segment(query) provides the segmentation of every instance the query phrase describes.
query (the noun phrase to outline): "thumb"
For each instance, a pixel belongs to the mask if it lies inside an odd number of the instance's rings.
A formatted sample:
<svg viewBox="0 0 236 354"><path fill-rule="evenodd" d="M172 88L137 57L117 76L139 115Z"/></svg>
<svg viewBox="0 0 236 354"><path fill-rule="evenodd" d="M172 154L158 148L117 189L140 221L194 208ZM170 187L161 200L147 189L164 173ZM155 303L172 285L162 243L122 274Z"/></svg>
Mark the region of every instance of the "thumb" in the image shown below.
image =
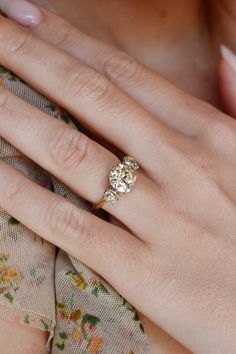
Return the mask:
<svg viewBox="0 0 236 354"><path fill-rule="evenodd" d="M236 56L231 50L224 46L221 46L221 51L223 59L222 60L219 67L219 87L222 100L224 106L225 112L232 116L236 118Z"/></svg>

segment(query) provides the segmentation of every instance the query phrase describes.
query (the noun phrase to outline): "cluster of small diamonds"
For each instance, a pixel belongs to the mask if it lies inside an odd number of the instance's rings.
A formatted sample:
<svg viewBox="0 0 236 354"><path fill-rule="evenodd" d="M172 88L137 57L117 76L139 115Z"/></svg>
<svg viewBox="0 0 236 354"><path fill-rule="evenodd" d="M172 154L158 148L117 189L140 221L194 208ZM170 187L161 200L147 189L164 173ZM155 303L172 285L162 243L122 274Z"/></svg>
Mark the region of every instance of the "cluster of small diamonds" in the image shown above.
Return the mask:
<svg viewBox="0 0 236 354"><path fill-rule="evenodd" d="M113 204L118 201L121 193L127 193L131 191L134 187L136 179L136 171L139 167L138 163L130 156L125 156L122 161L122 162L112 168L109 175L109 180L111 188L105 191L104 196L104 200L109 203Z"/></svg>

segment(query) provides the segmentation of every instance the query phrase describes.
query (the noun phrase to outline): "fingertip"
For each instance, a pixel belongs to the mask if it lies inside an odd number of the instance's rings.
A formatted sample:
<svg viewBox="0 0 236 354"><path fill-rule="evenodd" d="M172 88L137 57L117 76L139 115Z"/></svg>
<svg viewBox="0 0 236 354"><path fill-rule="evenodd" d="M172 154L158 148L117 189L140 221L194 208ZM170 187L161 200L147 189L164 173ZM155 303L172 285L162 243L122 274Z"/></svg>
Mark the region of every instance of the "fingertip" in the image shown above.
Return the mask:
<svg viewBox="0 0 236 354"><path fill-rule="evenodd" d="M42 14L38 7L31 3L31 2L24 0L0 0L0 8L3 12L6 15L21 25L29 27L38 25L42 20L43 19Z"/></svg>
<svg viewBox="0 0 236 354"><path fill-rule="evenodd" d="M220 93L222 100L222 102L226 112L227 113L236 118L236 72L230 64L223 57L219 64L219 87Z"/></svg>

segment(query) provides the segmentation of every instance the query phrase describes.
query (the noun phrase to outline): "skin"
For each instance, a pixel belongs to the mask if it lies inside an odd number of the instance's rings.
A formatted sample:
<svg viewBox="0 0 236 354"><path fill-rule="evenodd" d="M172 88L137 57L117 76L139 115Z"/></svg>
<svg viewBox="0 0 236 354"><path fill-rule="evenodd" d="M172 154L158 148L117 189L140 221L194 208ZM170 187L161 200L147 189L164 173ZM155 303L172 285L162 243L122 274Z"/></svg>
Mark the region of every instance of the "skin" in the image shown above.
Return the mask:
<svg viewBox="0 0 236 354"><path fill-rule="evenodd" d="M47 338L46 332L43 332L32 327L27 326L14 323L14 325L8 320L1 319L0 323L1 329L1 338L0 342L1 344L1 348L4 348L4 354L23 353L33 353L42 354L47 353L45 346Z"/></svg>
<svg viewBox="0 0 236 354"><path fill-rule="evenodd" d="M205 1L194 0L162 1L153 0L149 1L132 0L123 2L102 0L97 3L93 1L73 0L65 1L50 0L50 2L60 14L75 26L79 27L83 31L98 39L102 40L128 53L146 65L194 95L214 103L218 103L217 80L216 70L219 57L218 47L212 43L208 20L206 16L207 8Z"/></svg>
<svg viewBox="0 0 236 354"><path fill-rule="evenodd" d="M206 105L195 100L188 96L187 97L180 91L175 89L175 88L164 81L161 80L160 77L155 77L155 86L159 86L163 89L159 89L154 92L153 96L145 95L145 91L141 94L138 90L134 90L136 85L127 85L127 82L124 80L120 82L117 82L117 76L118 75L114 76L114 70L109 74L108 72L104 73L108 76L109 80L115 81L118 86L120 86L122 90L126 92L132 96L146 108L146 110L150 111L154 114L158 116L158 117L165 125L159 124L157 120L153 121L143 110L141 114L138 109L137 113L139 112L138 116L140 116L140 121L136 121L136 124L142 124L145 116L145 123L148 119L151 127L155 128L155 133L159 136L161 132L166 134L166 140L164 139L161 143L166 143L164 147L158 144L157 148L158 154L163 154L164 156L167 152L168 156L171 150L172 152L175 158L171 162L175 166L179 168L179 164L183 163L183 170L187 171L190 165L193 171L193 175L197 180L199 176L200 178L198 167L199 167L197 162L196 166L194 162L193 167L191 163L193 156L196 161L200 160L200 165L200 167L202 163L203 165L210 162L209 161L215 162L220 157L225 156L226 151L222 151L221 145L219 148L219 135L218 133L219 129L217 124L219 123L221 128L224 128L223 132L225 133L225 138L228 143L231 133L235 131L235 127L232 123L231 118L230 120L224 116L212 109L212 107ZM235 343L232 342L231 338L224 338L220 337L222 343L217 343L217 347L210 347L213 343L206 343L202 335L202 332L199 332L199 336L201 337L201 343L196 343L194 336L190 336L190 338L185 338L184 334L178 332L178 328L173 328L173 316L171 316L171 308L173 299L175 296L176 292L180 291L180 299L180 303L176 302L174 305L179 307L182 311L180 316L183 316L183 311L186 311L186 305L189 305L185 303L183 307L180 306L183 300L190 297L192 301L191 292L193 289L189 289L189 285L184 284L180 283L182 285L186 285L186 293L175 288L175 292L171 293L168 292L169 284L172 283L164 284L164 280L166 283L166 279L162 279L158 279L158 286L156 286L159 290L163 288L163 292L159 299L160 303L156 304L160 318L156 319L151 317L153 316L149 313L147 308L142 308L143 304L140 304L139 299L132 299L132 289L129 289L129 294L125 294L128 290L122 288L122 286L116 278L112 278L112 274L103 274L104 270L100 269L100 273L108 279L112 283L114 283L114 286L129 299L130 298L131 302L135 304L139 310L146 314L152 321L156 323L156 325L151 324L148 319L149 324L146 324L148 331L149 337L156 336L158 330L163 340L161 342L166 353L177 353L177 349L181 353L189 352L185 349L179 344L166 335L162 332L160 332L157 326L157 322L159 324L172 335L180 341L186 346L198 353L212 353L210 352L218 353L216 352L222 353L225 348L225 345L228 346L227 348L229 351L225 353L232 352L235 350ZM230 259L232 258L230 255L231 252L228 246L227 236L224 234L228 234L226 232L220 232L220 229L214 230L207 232L205 230L205 226L202 230L202 225L197 225L197 229L192 230L191 235L197 234L198 235L204 233L205 238L202 244L200 243L194 244L193 239L189 244L189 240L185 238L182 231L182 227L187 228L192 226L191 222L190 225L184 218L184 225L182 225L183 221L181 217L177 217L175 214L176 210L174 210L174 214L172 209L168 206L166 211L161 209L163 213L163 218L166 215L173 215L173 229L175 229L179 221L179 232L178 236L180 237L180 246L177 251L176 251L171 248L171 250L167 250L165 245L167 241L168 237L171 237L171 227L169 231L170 235L168 232L168 228L162 231L163 233L163 239L161 236L158 242L161 242L163 254L162 257L159 249L158 252L158 261L157 265L155 260L154 264L150 264L152 268L155 264L156 269L163 269L164 273L171 267L171 264L166 263L165 259L168 253L171 259L176 259L172 257L175 256L177 260L179 254L183 254L187 257L185 258L186 266L185 263L178 264L179 270L189 268L189 265L195 261L191 262L188 256L187 258L188 253L192 255L191 250L194 249L194 255L198 254L197 250L199 249L199 256L201 255L204 261L205 257L202 256L203 249L202 248L204 245L204 253L207 248L206 258L210 258L209 262L203 265L204 270L203 274L195 273L202 277L204 282L210 274L212 276L216 274L211 274L210 270L212 266L216 267L218 259L219 258L215 259L214 250L219 257L219 255L216 251L221 243L218 244L216 241L219 233L222 237L224 241L223 246L224 244L225 252L227 252L220 256L223 258L224 254L229 263L223 265L225 266L217 270L221 271L220 275L224 278L227 277L231 278L234 276L230 272L226 274L225 273L227 266L231 266L233 269L233 260ZM141 198L145 201L145 197L146 199L148 194L148 189L146 190L148 184L146 183L149 179L153 180L155 185L160 183L166 180L166 176L170 176L170 182L173 178L171 171L172 168L165 170L166 160L163 165L161 157L158 163L161 169L157 174L156 171L153 171L150 165L144 166L143 170L143 174L140 175L138 180L140 181L140 190L136 192L136 198ZM133 234L139 238L141 238L144 244L150 243L153 247L153 242L155 247L150 249L155 255L157 251L155 243L156 239L155 241L150 235L154 232L146 229L141 232L141 235L137 234L137 230L133 230L134 226L131 222L131 226L126 219L124 214L122 214L125 209L126 201L122 206L122 202L120 200L120 205L114 206L110 210L110 206L106 206L107 210L117 218L119 219L129 227L131 227L133 231ZM91 55L96 48L97 42L96 45L90 45L89 47L85 37L84 42L89 49L87 50L87 54L79 50L75 53L71 53L72 48L69 47L65 42L60 44L65 46L63 49L70 51L71 55L76 56L83 60L89 65L98 69L97 64L101 68L103 67L103 63L104 57L100 58L101 62L98 61L94 62L91 61L92 55ZM167 197L166 193L168 194L171 201L173 201L172 198L175 200L176 198L176 207L179 212L179 199L183 194L185 197L189 197L180 190L169 190L170 186L167 187L169 188L165 187L165 192L161 197L161 193L159 194L160 191L157 192L158 197L154 200L152 205L149 197L146 203L144 202L144 206L148 205L153 206L153 210L161 207L158 203L159 198L161 200L166 202L166 197ZM228 193L232 194L234 191L233 180L234 176L232 171L231 171L233 163L231 158L228 155L229 161L225 162L224 168L221 164L220 166L225 170L229 171L229 177L227 174L227 178L224 176L220 176L220 171L216 171L213 167L212 175L220 179ZM111 162L116 162L115 157L111 153L107 154L107 149L105 152L103 148L97 146L93 151L99 153L96 160L99 159L101 164L104 159L104 154L102 159L101 155L106 152L106 156L104 165L99 165L99 170L101 170L101 176L97 176L96 181L101 180L106 175L108 168L111 164ZM165 101L161 106L159 101L157 106L152 102L155 102L155 98L159 98L160 102L162 96L165 97L166 91L168 95L169 102L173 102L177 107L179 102L184 99L188 101L191 108L187 106L186 110L180 110L179 112L175 110L171 107ZM210 190L212 194L211 195L213 199L217 196L217 198L221 198L222 204L222 208L224 206L228 206L222 194L218 194L210 183L209 187L207 184L208 180L207 176L203 177L203 184L197 185L198 189L207 185ZM26 72L21 72L19 67L19 75L30 82L31 85L37 87L42 91L44 90L43 86L39 83L39 78L35 78L33 79L28 76ZM229 69L225 64L225 67L222 66L221 71L221 78L222 88L223 92L225 92L224 87L228 87L227 83L229 79L230 75L227 74L227 69L229 74L230 67ZM182 156L183 150L190 148L191 145L192 148L192 140L190 145L187 138L186 140L185 137L192 137L193 135L198 138L195 140L200 143L196 145L196 151L194 147L189 156ZM100 186L101 188L99 189L96 182L95 186L97 186L91 195L86 194L85 196L92 201L99 199L103 192L104 186ZM15 212L15 216L24 223L26 224L25 217L24 215L19 215L19 210L13 210L11 205L6 205L5 199L1 201L5 209L10 211L13 216ZM0 176L4 181L8 181L9 184L12 178L17 178L13 171L11 171L4 166L2 169L4 171L2 176ZM38 161L35 156L30 156L33 152L28 150L26 146L22 147L22 141L12 141L13 145L17 146L32 158L36 160L39 164L43 161ZM41 25L41 27L33 30L35 34L43 38L48 29L50 25L50 21L44 25L46 26ZM147 83L146 92L152 92L151 87L152 89L150 77L154 75L148 72L142 67L142 73L145 72L145 82ZM192 283L193 288L196 290L194 280L194 276L196 269L199 273L199 264L197 261L189 271L189 277L193 276ZM115 143L119 149L124 149L125 139L122 142L120 146L117 141L116 132L112 133L110 138L112 143ZM78 109L73 107L75 107L75 103L71 98L71 102L62 102L60 97L58 97L59 103L65 106L71 110L76 110ZM104 132L97 130L100 128L96 124L96 120L91 124L90 122L84 121L85 124L90 124L89 128L94 129L97 133L102 135ZM191 307L189 313L185 314L184 318L188 320L192 321L196 320L196 313L192 313ZM126 102L126 100L122 95L121 99L122 105L126 106L127 103L127 111L133 112L134 108L131 104ZM211 332L212 328L205 333L211 337L220 336L216 328L213 329L212 334ZM2 136L5 136L10 142L10 137L9 134L11 133L6 131L7 127L1 127L1 132ZM224 328L231 325L234 326L232 320L228 318L223 320L223 329ZM72 188L76 189L76 187L71 176L71 172L69 170L67 183L71 184ZM132 206L132 200L134 204L138 202L135 198L135 192L131 193L134 197L132 198L130 193L129 199L124 197L124 201L126 198ZM211 292L208 294L202 293L204 289L200 287L199 292L199 298L207 298L206 294L210 296ZM219 313L223 315L228 311L223 311L224 305L221 300L219 308ZM191 205L186 204L186 209L184 212L190 212L192 218L192 210L193 206L190 202ZM143 83L141 80L141 75L134 77L135 81L133 82L138 84ZM22 112L28 112L28 114L32 114L29 107L22 106ZM20 54L17 59L13 54L12 57L12 64L14 60L14 66L16 61L19 66ZM20 195L17 189L15 194L14 189L12 195L12 203L18 201L14 199L14 195ZM198 117L197 123L189 118L194 113ZM43 118L37 117L36 112L34 112L34 116L37 118L34 120L34 124L38 124L38 121ZM28 132L19 131L18 137L22 136L26 137ZM55 243L58 242L62 242L61 247L65 249L66 246L63 244L63 240L50 240ZM35 186L29 186L27 183L27 189L29 192L31 187L35 194L36 193ZM12 27L7 27L5 23L3 25L6 32L8 28L8 33L12 31ZM219 210L218 210L215 215L208 215L213 218L212 221L214 220L214 225L216 222L217 212L219 213ZM228 97L228 101L230 101L231 103L230 94L226 92L223 94L223 97ZM216 149L216 156L212 157L210 153L213 147L215 152ZM206 160L202 160L203 151L208 154ZM78 178L77 173L79 173L79 177L82 178L81 173L83 171L79 170L75 173L75 177ZM50 162L50 168L47 164L46 168L50 169L51 168L55 168L51 162L52 161L48 161L48 165ZM15 98L10 95L11 97L8 98L9 104L12 103ZM59 39L57 38L46 39L54 43ZM76 166L63 166L63 170L68 169L75 167ZM154 214L150 211L146 209L142 211L151 215ZM40 190L39 192L43 203L44 201L43 196L43 192ZM178 137L176 145L173 150L173 138L175 142L177 137ZM208 96L209 100L210 100L219 102L213 97ZM150 132L146 132L149 139L147 139L147 144L150 140ZM169 130L170 127L175 129L175 134L172 135L172 130ZM226 284L226 288L234 291L234 289ZM193 83L189 90L189 91L193 90L195 86ZM98 235L99 242L102 242L102 236ZM82 260L86 263L91 266L88 259L86 260ZM9 58L9 53L5 53L5 58ZM51 92L43 92L50 97ZM12 122L12 129L16 129L17 127L13 128L14 126L14 119ZM27 225L33 229L37 226L33 225ZM201 307L205 309L209 303L207 303ZM201 205L196 204L197 208L201 210ZM158 226L155 222L153 219L153 226L157 227ZM0 60L4 62L4 55L2 55ZM7 62L6 61L5 66L10 65L11 67L11 63ZM182 179L176 184L181 186ZM142 192L139 191L146 191L143 195L137 194ZM232 220L230 225L235 225L235 221ZM42 234L42 230L35 230L40 234ZM200 223L198 219L197 219L200 224L204 221L200 217ZM180 276L181 272L180 273L176 272L175 276ZM6 109L11 109L10 106L5 105ZM144 163L142 156L140 154L140 160ZM29 197L25 196L26 200L23 202L26 203ZM185 167L185 161L186 157L188 163ZM232 144L232 150L233 148L233 141L230 140L230 144ZM180 131L182 135L177 134L176 131ZM131 154L135 155L136 151L135 149ZM60 168L57 172L61 178L60 172ZM216 118L212 119L212 115L216 115ZM104 124L108 124L107 120L104 120ZM34 223L34 218L32 214L32 223ZM97 270L96 264L92 266ZM76 161L72 161L72 165L77 162ZM87 190L86 185L82 189ZM170 238L170 244L174 241ZM214 278L217 284L218 278ZM46 200L50 197L45 195ZM173 248L176 248L176 244L174 243ZM106 47L107 53L110 49ZM83 193L83 191L81 190L77 193ZM1 114L4 115L4 108ZM232 303L232 300L229 299L229 303ZM116 51L115 55L120 55ZM18 102L18 106L23 103ZM56 127L53 127L53 131L55 131ZM209 127L213 127L213 130L209 129ZM103 136L103 138L107 139L107 136ZM38 155L38 150L34 153ZM210 218L206 221L210 223ZM46 236L50 239L50 234ZM151 303L153 303L153 298L151 298ZM196 330L196 325L192 327ZM161 347L161 344L159 344L159 351ZM219 345L224 345L224 347L219 347ZM51 122L47 121L48 126ZM76 254L81 260L80 255ZM226 300L225 295L224 297L224 303ZM81 42L81 33L80 35L80 44ZM214 65L212 71L215 71ZM158 175L158 180L156 179L156 175ZM21 178L18 175L17 180ZM138 217L134 214L135 219ZM150 100L146 99L150 96ZM231 110L233 113L233 109L231 106ZM170 300L166 302L166 298ZM72 112L76 115L77 112ZM26 184L26 181L21 182ZM23 199L23 196L18 197ZM71 252L71 249L66 251ZM197 91L197 84L195 90ZM227 105L227 99L225 99L226 103ZM97 118L101 119L101 117L95 117ZM166 124L168 127L168 129L166 129ZM62 163L63 161L56 161ZM230 242L229 241L229 245L232 246ZM207 274L206 268L209 272ZM52 22L54 27L55 23ZM229 107L231 105L228 102ZM12 106L16 106L13 103ZM85 113L87 108L85 107ZM158 131L156 129L158 125ZM153 138L154 139L156 135L154 135ZM63 156L61 156L62 160L63 160ZM46 224L45 227L49 227ZM143 227L140 224L139 227ZM212 286L216 286L213 283ZM178 317L176 311L176 315L178 319ZM158 351L152 351L156 353ZM202 158L200 159L199 154ZM88 172L86 171L85 176ZM164 180L162 181L161 176ZM59 31L54 31L57 33ZM71 96L73 99L73 94ZM94 155L92 157L94 160ZM196 198L199 196L197 194ZM21 199L21 204L23 201ZM208 231L208 226L206 230ZM191 270L192 272L194 274L191 274ZM161 310L163 312L160 314ZM221 336L223 334L220 332ZM42 339L46 337L41 337ZM118 92L115 93L118 95ZM174 114L175 120L173 117ZM33 124L33 121L30 123ZM162 197L165 199L162 200ZM86 248L86 245L83 246ZM90 115L92 114L90 111ZM158 243L158 247L160 246ZM187 71L186 76L187 78ZM210 210L210 203L209 208ZM145 235L144 237L143 232ZM46 48L43 49L46 50ZM80 57L83 56L83 58ZM134 109L137 110L137 108ZM1 120L4 121L4 119ZM119 125L118 128L119 131ZM65 127L62 128L65 129ZM41 152L41 146L40 149ZM198 181L195 182L198 183ZM193 216L196 217L196 215ZM209 347L206 346L209 345ZM11 351L8 352L11 353ZM232 102L231 104L232 107ZM30 144L29 145L31 148ZM167 173L168 170L168 175ZM161 175L162 172L162 177ZM232 177L232 182L231 180ZM92 219L91 222L92 224ZM216 236L217 233L217 238ZM171 276L171 271L170 274ZM221 299L216 299L219 300ZM78 37L78 33L77 34ZM170 148L171 145L171 149ZM149 237L150 236L150 240ZM223 298L223 294L222 295Z"/></svg>

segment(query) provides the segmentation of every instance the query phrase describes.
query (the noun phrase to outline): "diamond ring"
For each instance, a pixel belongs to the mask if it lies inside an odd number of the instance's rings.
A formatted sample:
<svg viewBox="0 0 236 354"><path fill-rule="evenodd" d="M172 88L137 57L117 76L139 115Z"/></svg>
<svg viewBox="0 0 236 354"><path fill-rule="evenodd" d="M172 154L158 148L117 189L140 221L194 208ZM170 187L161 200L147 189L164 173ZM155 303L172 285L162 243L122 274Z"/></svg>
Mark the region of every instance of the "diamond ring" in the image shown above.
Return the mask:
<svg viewBox="0 0 236 354"><path fill-rule="evenodd" d="M139 168L138 164L133 158L129 156L125 156L121 162L113 167L110 171L109 178L110 188L105 191L104 194L103 199L97 203L93 205L93 209L99 209L107 202L112 204L116 203L119 199L121 194L124 194L129 192L134 188L136 180L136 172Z"/></svg>

